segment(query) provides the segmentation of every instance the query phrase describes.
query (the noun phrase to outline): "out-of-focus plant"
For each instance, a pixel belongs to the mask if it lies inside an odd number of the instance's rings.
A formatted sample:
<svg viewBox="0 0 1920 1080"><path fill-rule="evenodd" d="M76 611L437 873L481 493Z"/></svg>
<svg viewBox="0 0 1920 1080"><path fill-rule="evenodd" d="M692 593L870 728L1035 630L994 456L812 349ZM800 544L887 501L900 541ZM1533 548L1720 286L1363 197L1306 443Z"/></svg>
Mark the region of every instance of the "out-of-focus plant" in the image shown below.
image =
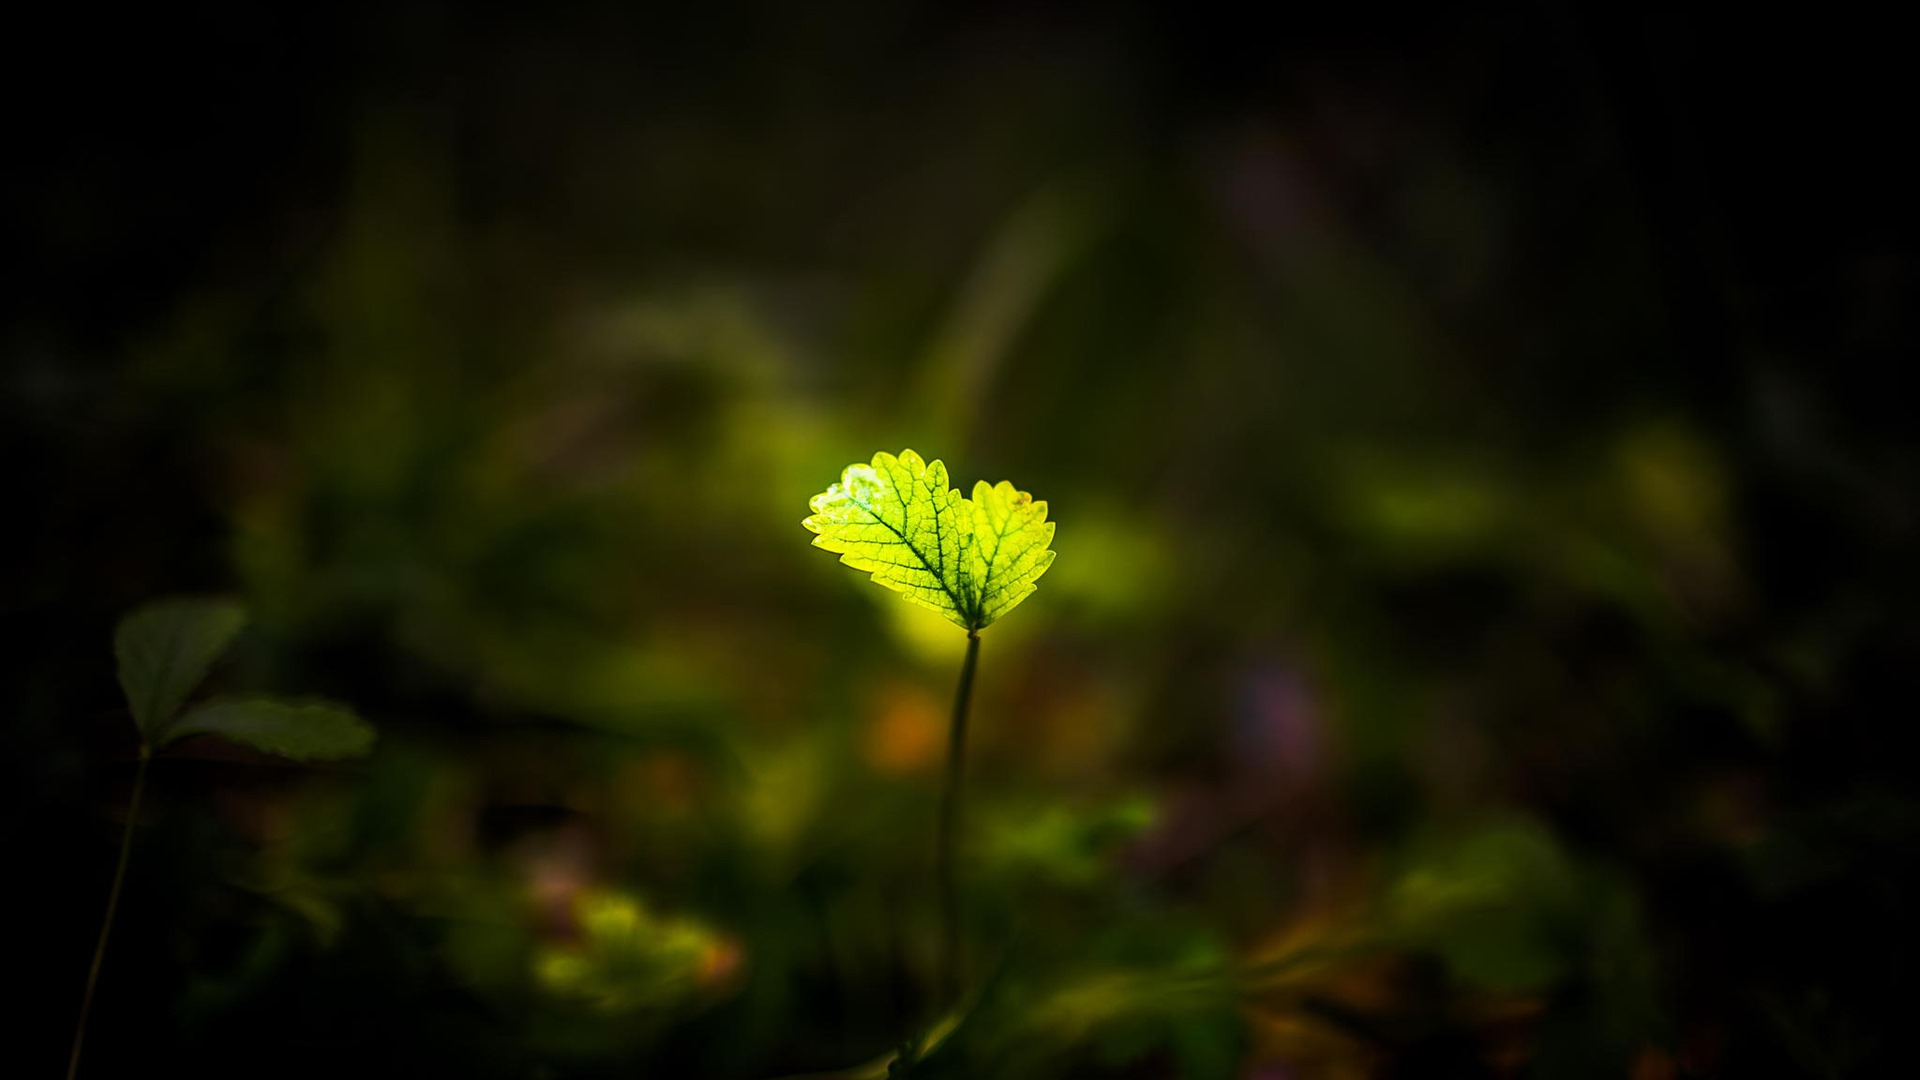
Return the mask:
<svg viewBox="0 0 1920 1080"><path fill-rule="evenodd" d="M114 876L84 992L67 1073L68 1080L78 1074L93 999L120 900L150 762L158 751L192 736L216 736L268 754L298 761L337 760L369 753L375 739L374 729L350 710L332 703L260 697L212 697L188 707L187 700L246 623L246 610L235 601L213 598L179 598L152 602L123 617L116 629L114 643L118 675L141 744Z"/></svg>
<svg viewBox="0 0 1920 1080"><path fill-rule="evenodd" d="M701 922L656 915L631 897L597 890L581 895L575 904L579 927L576 941L545 947L537 954L535 970L541 986L555 995L578 1001L604 1014L636 1013L665 1007L733 980L741 961L739 946Z"/></svg>
<svg viewBox="0 0 1920 1080"><path fill-rule="evenodd" d="M961 981L959 966L960 923L953 854L960 815L967 717L982 630L1034 593L1037 580L1053 562L1054 523L1047 521L1047 504L1006 482L976 482L971 499L951 487L943 461L926 462L910 448L899 455L877 452L871 462L849 465L838 482L809 500L813 513L802 524L816 534L814 545L840 554L843 564L871 573L874 581L914 603L938 612L967 632L968 644L954 700L937 848L943 934L938 971L943 992L956 997Z"/></svg>

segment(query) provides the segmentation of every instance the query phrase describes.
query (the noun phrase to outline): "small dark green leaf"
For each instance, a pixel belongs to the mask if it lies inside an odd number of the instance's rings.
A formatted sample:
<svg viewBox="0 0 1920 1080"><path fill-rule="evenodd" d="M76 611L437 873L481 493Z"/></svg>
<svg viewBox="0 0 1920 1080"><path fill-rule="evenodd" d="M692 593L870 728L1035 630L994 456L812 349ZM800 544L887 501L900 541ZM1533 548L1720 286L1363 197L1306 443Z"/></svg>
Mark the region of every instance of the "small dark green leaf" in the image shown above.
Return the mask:
<svg viewBox="0 0 1920 1080"><path fill-rule="evenodd" d="M362 756L371 750L375 737L374 729L347 708L327 703L228 698L209 701L192 708L167 730L165 742L203 734L218 736L263 752L295 760L331 760Z"/></svg>
<svg viewBox="0 0 1920 1080"><path fill-rule="evenodd" d="M165 600L143 606L123 618L116 629L115 644L119 680L143 740L151 745L160 742L167 723L229 645L247 618L244 609L234 601L210 598Z"/></svg>

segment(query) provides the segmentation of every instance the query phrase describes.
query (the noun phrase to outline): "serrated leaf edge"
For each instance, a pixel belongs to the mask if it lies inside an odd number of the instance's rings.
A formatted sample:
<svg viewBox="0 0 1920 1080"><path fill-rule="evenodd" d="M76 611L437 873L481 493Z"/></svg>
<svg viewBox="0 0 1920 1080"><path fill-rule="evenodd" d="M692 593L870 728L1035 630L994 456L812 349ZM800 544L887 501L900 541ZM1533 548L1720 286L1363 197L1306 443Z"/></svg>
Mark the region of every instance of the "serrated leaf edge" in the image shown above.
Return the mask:
<svg viewBox="0 0 1920 1080"><path fill-rule="evenodd" d="M1056 554L1051 548L1056 523L1046 520L1049 505L1007 481L976 481L972 499L947 486L950 475L943 459L927 461L909 447L897 455L878 451L870 461L846 465L837 481L808 501L813 513L802 521L803 527L816 534L812 545L839 554L841 563L873 575L876 582L910 602L932 609L974 634L1012 610L1037 588L1036 582L1052 564ZM972 565L963 565L956 574L962 581L949 580L944 552L936 565L906 534L865 503L850 499L857 480L865 479L862 470L882 476L891 486L900 486L893 467L903 466L911 479L933 494L957 500L959 510L969 526L958 553L964 562L978 561L985 569L976 583ZM824 508L843 495L896 536L953 603L951 611L879 576L881 563L831 546L840 541L826 534L830 526L843 523L822 521ZM1029 577L1008 602L989 607L992 581L1002 569L997 548L993 557L981 557L978 552L982 526L995 530L1002 541L1009 532L1004 526L1023 510L1036 518L1020 528L1039 527L1044 535L1015 558L1021 558L1034 547L1042 548ZM990 521L989 495L999 496L1011 506L1008 514L997 526ZM925 481L936 476L940 478L930 487Z"/></svg>

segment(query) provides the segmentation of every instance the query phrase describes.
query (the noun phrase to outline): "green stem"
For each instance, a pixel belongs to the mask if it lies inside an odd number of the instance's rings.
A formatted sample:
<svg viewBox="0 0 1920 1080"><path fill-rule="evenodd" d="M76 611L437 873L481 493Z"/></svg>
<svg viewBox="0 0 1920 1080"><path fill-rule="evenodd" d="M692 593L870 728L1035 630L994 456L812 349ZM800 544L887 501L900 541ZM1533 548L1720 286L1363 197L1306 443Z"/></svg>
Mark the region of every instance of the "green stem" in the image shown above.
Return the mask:
<svg viewBox="0 0 1920 1080"><path fill-rule="evenodd" d="M67 1080L74 1080L78 1073L88 1022L105 953L114 923L128 865L133 836L144 791L151 750L144 744L141 749L114 876L99 936L90 966L67 1073Z"/></svg>
<svg viewBox="0 0 1920 1080"><path fill-rule="evenodd" d="M937 874L941 897L942 940L938 966L939 990L950 1002L958 1003L962 982L960 963L961 918L955 864L955 843L960 824L967 719L980 642L977 630L969 630L967 649L955 696L939 825L937 856Z"/></svg>

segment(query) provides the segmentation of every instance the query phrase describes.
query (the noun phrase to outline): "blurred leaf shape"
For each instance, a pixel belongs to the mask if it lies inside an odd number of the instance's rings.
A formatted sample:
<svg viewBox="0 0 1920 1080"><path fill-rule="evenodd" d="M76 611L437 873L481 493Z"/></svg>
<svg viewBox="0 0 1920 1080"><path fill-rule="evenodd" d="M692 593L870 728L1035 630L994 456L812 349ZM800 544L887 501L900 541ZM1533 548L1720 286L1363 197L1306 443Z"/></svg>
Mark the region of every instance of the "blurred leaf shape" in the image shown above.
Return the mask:
<svg viewBox="0 0 1920 1080"><path fill-rule="evenodd" d="M631 897L601 890L582 893L576 902L578 938L569 944L541 949L534 959L536 978L546 991L604 1013L629 1013L669 1008L689 1002L701 994L728 986L743 964L739 945L700 921L657 915Z"/></svg>
<svg viewBox="0 0 1920 1080"><path fill-rule="evenodd" d="M1088 1046L1108 1068L1140 1063L1158 1050L1174 1067L1174 1076L1226 1079L1236 1075L1244 1050L1244 1022L1234 997L1230 973L1218 960L1196 957L1183 963L1159 968L1091 972L1030 1003L1028 1031L1071 1045Z"/></svg>
<svg viewBox="0 0 1920 1080"><path fill-rule="evenodd" d="M1119 963L1100 963L1089 969L1045 974L1002 967L958 1017L951 1031L942 1026L907 1047L889 1065L888 1077L939 1080L990 1076L1010 1080L1068 1075L1173 1075L1204 1080L1226 1080L1240 1074L1246 1036L1230 964L1212 942L1159 940L1150 947L1164 955ZM842 1080L864 1080L865 1072L834 1074Z"/></svg>
<svg viewBox="0 0 1920 1080"><path fill-rule="evenodd" d="M743 764L750 782L743 788L738 805L745 834L756 844L760 855L773 866L787 868L800 853L809 831L816 827L834 795L834 771L821 740L803 736L772 745L743 747L747 754Z"/></svg>
<svg viewBox="0 0 1920 1080"><path fill-rule="evenodd" d="M1728 496L1724 470L1711 444L1675 420L1667 420L1632 429L1623 435L1614 450L1619 483L1628 511L1646 532L1670 547L1688 552L1714 548L1725 533Z"/></svg>
<svg viewBox="0 0 1920 1080"><path fill-rule="evenodd" d="M839 481L809 501L813 513L802 524L816 535L814 545L840 554L843 564L871 573L875 582L973 632L985 627L1011 610L1035 590L1037 580L1053 562L1054 524L1046 521L1047 504L1003 481L996 485L977 482L971 500L949 486L947 467L937 459L929 464L910 448L897 456L879 451L869 463L848 465Z"/></svg>
<svg viewBox="0 0 1920 1080"><path fill-rule="evenodd" d="M1049 803L1036 806L1012 804L987 809L981 828L980 855L987 869L1012 881L1043 881L1067 887L1098 887L1109 878L1114 853L1151 826L1158 810L1151 799L1142 795L1131 795L1087 807Z"/></svg>
<svg viewBox="0 0 1920 1080"><path fill-rule="evenodd" d="M1517 489L1512 479L1485 465L1468 461L1435 460L1432 456L1384 456L1370 452L1347 464L1339 493L1341 515L1357 539L1389 556L1415 564L1466 561L1494 554L1518 520Z"/></svg>
<svg viewBox="0 0 1920 1080"><path fill-rule="evenodd" d="M123 617L115 631L115 649L119 680L144 743L152 747L169 740L167 725L187 697L228 647L247 619L243 606L231 600L218 598L181 598L152 602Z"/></svg>
<svg viewBox="0 0 1920 1080"><path fill-rule="evenodd" d="M1565 976L1571 959L1567 952L1568 927L1578 921L1579 894L1574 869L1550 833L1529 821L1497 821L1429 846L1395 885L1390 900L1394 924L1414 942L1437 952L1457 975L1471 983L1499 991L1522 992L1541 990Z"/></svg>
<svg viewBox="0 0 1920 1080"><path fill-rule="evenodd" d="M997 229L976 261L921 366L918 393L929 431L957 437L971 430L994 381L1050 291L1056 288L1100 229L1106 208L1099 193L1078 177L1066 177L1047 184L1023 201Z"/></svg>
<svg viewBox="0 0 1920 1080"><path fill-rule="evenodd" d="M227 698L208 701L194 707L166 731L165 744L196 735L215 735L259 751L298 761L333 760L363 756L372 748L375 737L373 728L353 712L341 706L322 702L290 702L259 698Z"/></svg>

